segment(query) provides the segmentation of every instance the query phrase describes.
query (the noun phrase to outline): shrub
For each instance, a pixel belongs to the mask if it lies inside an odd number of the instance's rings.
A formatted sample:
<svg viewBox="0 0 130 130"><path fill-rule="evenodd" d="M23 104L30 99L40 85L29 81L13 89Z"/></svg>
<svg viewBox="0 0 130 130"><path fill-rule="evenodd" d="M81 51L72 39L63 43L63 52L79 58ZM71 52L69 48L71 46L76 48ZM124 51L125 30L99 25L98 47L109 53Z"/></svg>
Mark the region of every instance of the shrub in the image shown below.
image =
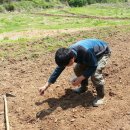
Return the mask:
<svg viewBox="0 0 130 130"><path fill-rule="evenodd" d="M4 5L5 9L8 11L14 11L15 9L14 5L10 3L8 3Z"/></svg>
<svg viewBox="0 0 130 130"><path fill-rule="evenodd" d="M33 9L38 8L38 4L37 6L34 2L30 1L21 1L19 2L13 2L14 7L15 5L15 10L16 10L20 11L25 10L29 11Z"/></svg>
<svg viewBox="0 0 130 130"><path fill-rule="evenodd" d="M93 4L97 2L94 0L87 0L87 3L90 4L88 5Z"/></svg>
<svg viewBox="0 0 130 130"><path fill-rule="evenodd" d="M88 0L68 0L68 4L71 6L76 7L80 7L86 5L87 1Z"/></svg>
<svg viewBox="0 0 130 130"><path fill-rule="evenodd" d="M48 2L47 2L43 4L42 3L42 8L50 8L54 6L54 5Z"/></svg>
<svg viewBox="0 0 130 130"><path fill-rule="evenodd" d="M54 5L57 3L52 1L54 0L28 0L32 2L39 7L45 8L49 8L54 7Z"/></svg>

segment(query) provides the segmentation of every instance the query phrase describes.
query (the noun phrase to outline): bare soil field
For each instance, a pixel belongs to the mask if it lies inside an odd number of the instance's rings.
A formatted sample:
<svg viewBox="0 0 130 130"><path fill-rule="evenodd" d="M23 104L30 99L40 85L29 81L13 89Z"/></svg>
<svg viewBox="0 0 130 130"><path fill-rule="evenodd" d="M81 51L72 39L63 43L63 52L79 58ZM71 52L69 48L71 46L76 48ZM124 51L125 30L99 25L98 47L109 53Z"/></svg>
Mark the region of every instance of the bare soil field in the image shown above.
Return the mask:
<svg viewBox="0 0 130 130"><path fill-rule="evenodd" d="M91 103L94 97L95 93L94 89L90 81L89 86L89 90L81 95L76 94L72 92L73 86L68 82L72 74L73 68L67 68L61 75L58 79L57 82L48 89L43 96L40 96L38 92L38 88L44 85L50 74L55 67L54 58L54 53L45 54L38 58L33 60L28 59L20 60L10 60L4 59L0 61L0 94L11 93L17 97L8 97L9 118L11 130L130 130L130 32L122 33L124 32L116 33L110 37L106 37L105 39L109 44L112 50L112 55L106 68L104 71L104 76L106 80L106 104L99 107L92 107ZM4 130L3 109L3 101L0 97L0 129Z"/></svg>

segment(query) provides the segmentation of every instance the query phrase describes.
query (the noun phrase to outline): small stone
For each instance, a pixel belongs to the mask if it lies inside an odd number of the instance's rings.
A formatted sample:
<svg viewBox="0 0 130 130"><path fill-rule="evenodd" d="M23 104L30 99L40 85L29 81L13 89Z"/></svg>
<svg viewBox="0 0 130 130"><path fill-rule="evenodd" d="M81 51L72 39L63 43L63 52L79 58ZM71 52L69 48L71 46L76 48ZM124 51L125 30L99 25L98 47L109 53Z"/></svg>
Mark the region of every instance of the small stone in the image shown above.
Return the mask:
<svg viewBox="0 0 130 130"><path fill-rule="evenodd" d="M117 95L113 92L109 92L109 96L114 96Z"/></svg>
<svg viewBox="0 0 130 130"><path fill-rule="evenodd" d="M81 115L82 118L85 118L85 115Z"/></svg>
<svg viewBox="0 0 130 130"><path fill-rule="evenodd" d="M77 116L75 115L72 116L75 118L77 118Z"/></svg>
<svg viewBox="0 0 130 130"><path fill-rule="evenodd" d="M73 122L75 121L75 120L74 118L69 121Z"/></svg>
<svg viewBox="0 0 130 130"><path fill-rule="evenodd" d="M0 112L0 115L3 115L4 113L5 112Z"/></svg>
<svg viewBox="0 0 130 130"><path fill-rule="evenodd" d="M119 130L124 130L124 128L120 128Z"/></svg>
<svg viewBox="0 0 130 130"><path fill-rule="evenodd" d="M56 85L56 88L60 87L60 85Z"/></svg>
<svg viewBox="0 0 130 130"><path fill-rule="evenodd" d="M125 113L128 115L130 115L130 112Z"/></svg>
<svg viewBox="0 0 130 130"><path fill-rule="evenodd" d="M63 110L61 109L63 108L59 107L57 108L57 112L59 112Z"/></svg>
<svg viewBox="0 0 130 130"><path fill-rule="evenodd" d="M59 119L55 119L54 122L56 123L58 120Z"/></svg>

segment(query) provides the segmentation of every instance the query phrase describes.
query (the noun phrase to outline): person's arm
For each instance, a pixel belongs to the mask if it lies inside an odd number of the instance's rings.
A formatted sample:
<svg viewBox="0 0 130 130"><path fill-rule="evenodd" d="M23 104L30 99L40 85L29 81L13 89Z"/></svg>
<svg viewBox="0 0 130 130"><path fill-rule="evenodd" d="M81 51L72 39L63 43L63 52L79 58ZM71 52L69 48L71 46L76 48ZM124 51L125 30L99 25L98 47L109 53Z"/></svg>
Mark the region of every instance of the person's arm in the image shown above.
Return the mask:
<svg viewBox="0 0 130 130"><path fill-rule="evenodd" d="M84 79L88 79L96 70L97 66L97 60L93 53L92 52L88 50L86 53L85 57L84 58L84 62L88 65L87 69L83 72L83 74L72 81L72 85L75 86L77 86L81 84L81 83Z"/></svg>
<svg viewBox="0 0 130 130"><path fill-rule="evenodd" d="M51 75L48 81L49 82L45 82L47 83L42 87L39 89L40 96L41 95L45 94L44 93L47 89L47 88L51 86L51 84L55 83L56 80L64 69L66 68L64 67L58 67L60 66L56 67L56 68L52 74Z"/></svg>
<svg viewBox="0 0 130 130"><path fill-rule="evenodd" d="M73 80L72 83L73 86L78 86L82 83L81 82L86 78L82 75L78 77Z"/></svg>
<svg viewBox="0 0 130 130"><path fill-rule="evenodd" d="M65 68L66 67L60 67L58 65L51 75L48 81L48 82L52 84L56 82L57 79Z"/></svg>

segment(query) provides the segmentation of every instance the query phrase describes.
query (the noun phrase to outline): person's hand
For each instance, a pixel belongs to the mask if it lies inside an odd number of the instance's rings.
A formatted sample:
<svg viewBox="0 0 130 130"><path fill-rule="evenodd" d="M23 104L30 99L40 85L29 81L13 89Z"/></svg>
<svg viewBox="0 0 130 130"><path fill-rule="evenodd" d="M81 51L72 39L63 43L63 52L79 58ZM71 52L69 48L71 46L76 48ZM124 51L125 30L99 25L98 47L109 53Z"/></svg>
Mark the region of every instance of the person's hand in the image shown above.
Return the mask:
<svg viewBox="0 0 130 130"><path fill-rule="evenodd" d="M48 87L44 86L40 88L39 87L39 91L40 95L43 95L45 91L47 88Z"/></svg>
<svg viewBox="0 0 130 130"><path fill-rule="evenodd" d="M43 87L39 88L39 91L40 95L43 95L46 90L50 85L50 83L46 83Z"/></svg>
<svg viewBox="0 0 130 130"><path fill-rule="evenodd" d="M83 79L84 81L85 77L83 76L81 76L76 78L72 81L72 85L75 86L79 86L81 83Z"/></svg>

